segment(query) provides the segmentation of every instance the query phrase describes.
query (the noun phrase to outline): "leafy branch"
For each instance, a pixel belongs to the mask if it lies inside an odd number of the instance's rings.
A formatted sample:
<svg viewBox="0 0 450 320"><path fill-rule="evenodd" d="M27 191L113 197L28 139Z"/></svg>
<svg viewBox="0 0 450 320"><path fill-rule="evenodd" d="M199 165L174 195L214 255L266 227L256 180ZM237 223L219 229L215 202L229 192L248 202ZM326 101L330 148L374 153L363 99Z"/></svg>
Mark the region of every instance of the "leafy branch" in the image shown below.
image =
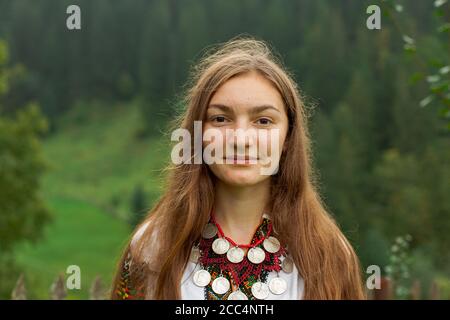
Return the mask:
<svg viewBox="0 0 450 320"><path fill-rule="evenodd" d="M381 4L383 11L391 20L396 31L402 35L403 47L404 51L412 56L416 65L421 69L413 75L411 79L413 83L420 81L424 81L428 86L429 94L419 102L420 107L425 107L434 102L440 106L439 114L442 118L447 119L447 129L450 130L450 65L448 61L428 61L426 57L418 45L416 40L401 22L400 16L404 14L404 6L395 0L383 0ZM449 19L450 5L448 0L435 0L433 4L434 8L434 13L439 21L439 26L435 29L437 39L445 39L445 35L450 36L450 24ZM450 38L442 44L448 47Z"/></svg>

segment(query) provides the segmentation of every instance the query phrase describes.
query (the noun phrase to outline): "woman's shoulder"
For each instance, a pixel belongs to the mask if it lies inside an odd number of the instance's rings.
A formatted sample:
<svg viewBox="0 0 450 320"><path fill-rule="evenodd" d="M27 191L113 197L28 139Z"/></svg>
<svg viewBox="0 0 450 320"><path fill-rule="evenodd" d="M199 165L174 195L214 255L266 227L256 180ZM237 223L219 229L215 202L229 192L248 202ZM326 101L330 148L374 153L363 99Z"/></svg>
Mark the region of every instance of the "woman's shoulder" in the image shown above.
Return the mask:
<svg viewBox="0 0 450 320"><path fill-rule="evenodd" d="M159 241L159 227L154 217L150 217L140 224L136 229L131 239L130 244L130 253L133 259L134 260L138 260L144 262L149 265L150 269L157 271L157 255L159 251L160 246Z"/></svg>
<svg viewBox="0 0 450 320"><path fill-rule="evenodd" d="M150 223L150 221L146 220L148 221L144 221L137 229L134 233L131 240L130 245L131 248L135 248L137 244L147 229Z"/></svg>

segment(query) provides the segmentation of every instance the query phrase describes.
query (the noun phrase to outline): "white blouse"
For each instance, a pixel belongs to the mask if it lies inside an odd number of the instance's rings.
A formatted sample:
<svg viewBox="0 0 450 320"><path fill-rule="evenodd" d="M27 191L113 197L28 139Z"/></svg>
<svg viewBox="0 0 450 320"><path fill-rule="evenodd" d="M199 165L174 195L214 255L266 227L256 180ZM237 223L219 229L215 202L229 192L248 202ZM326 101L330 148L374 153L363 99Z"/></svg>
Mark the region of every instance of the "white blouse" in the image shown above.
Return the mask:
<svg viewBox="0 0 450 320"><path fill-rule="evenodd" d="M269 291L269 297L265 300L299 300L303 299L304 293L304 281L294 263L292 273L287 273L280 269L278 276L286 280L287 285L287 289L282 295L275 295ZM204 300L205 296L204 292L205 288L197 286L193 281L193 276L195 272L201 268L200 264L189 261L184 271L181 282L181 300ZM133 246L137 239L140 238L148 225L148 223L146 223L136 232L130 244ZM267 276L266 283L268 283L272 278L277 277L277 271L270 271ZM281 263L285 258L284 256L279 257Z"/></svg>
<svg viewBox="0 0 450 320"><path fill-rule="evenodd" d="M279 277L283 278L287 283L287 289L282 295L276 295L270 292L268 298L265 300L299 300L303 299L304 286L304 282L297 269L294 263L292 273L285 273L282 269L279 273ZM200 287L194 284L192 277L195 272L201 269L200 265L189 261L183 275L181 283L181 300L205 300L204 287ZM266 284L273 278L278 275L274 270L268 273ZM285 257L281 255L280 259L281 263Z"/></svg>

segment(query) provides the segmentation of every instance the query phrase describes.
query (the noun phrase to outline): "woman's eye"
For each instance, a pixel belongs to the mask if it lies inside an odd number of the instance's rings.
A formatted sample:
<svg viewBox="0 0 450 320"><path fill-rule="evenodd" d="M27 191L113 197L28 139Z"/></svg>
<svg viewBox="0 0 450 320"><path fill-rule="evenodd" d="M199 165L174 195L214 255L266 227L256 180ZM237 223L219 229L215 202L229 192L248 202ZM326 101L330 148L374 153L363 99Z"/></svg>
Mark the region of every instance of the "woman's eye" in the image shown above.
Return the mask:
<svg viewBox="0 0 450 320"><path fill-rule="evenodd" d="M270 119L266 118L261 118L257 120L258 123L262 125L268 125L272 123L272 121Z"/></svg>
<svg viewBox="0 0 450 320"><path fill-rule="evenodd" d="M216 117L212 117L211 120L214 122L222 123L226 122L227 119L223 116L214 116Z"/></svg>

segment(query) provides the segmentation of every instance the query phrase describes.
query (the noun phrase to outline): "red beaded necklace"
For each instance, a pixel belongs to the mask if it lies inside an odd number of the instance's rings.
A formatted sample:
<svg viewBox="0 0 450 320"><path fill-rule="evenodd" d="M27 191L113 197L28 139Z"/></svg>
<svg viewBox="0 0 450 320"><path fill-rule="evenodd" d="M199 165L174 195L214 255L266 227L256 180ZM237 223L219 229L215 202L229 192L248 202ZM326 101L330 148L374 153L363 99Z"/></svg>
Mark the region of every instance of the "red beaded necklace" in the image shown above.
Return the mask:
<svg viewBox="0 0 450 320"><path fill-rule="evenodd" d="M218 230L220 236L230 242L230 244L234 246L234 247L247 248L252 248L257 246L263 242L266 238L269 238L272 232L272 223L269 224L269 228L266 235L257 241L253 244L236 244L232 239L225 235L221 227L216 221L214 214L214 210L211 213L211 221L214 223ZM259 227L258 225L257 230Z"/></svg>
<svg viewBox="0 0 450 320"><path fill-rule="evenodd" d="M227 254L215 253L212 248L213 242L221 237L225 241L229 242L230 248L247 248L250 250L261 250L267 246L263 245L265 240L271 240L273 232L273 228L271 220L267 217L263 217L262 221L253 234L252 243L248 244L238 244L229 237L225 235L221 226L217 223L213 210L210 215L209 227L201 240L198 248L200 251L199 260L204 270L197 271L201 277L209 276L211 280L199 281L198 279L193 282L200 286L205 286L205 299L221 299L224 297L230 299L237 299L232 295L242 296L244 291L246 296L251 297L255 293L259 299L263 296L252 289L254 285L265 288L262 292L269 290L264 282L269 272L274 270L278 273L281 269L280 257L286 254L285 248L282 245L276 253L267 252L264 258L260 256L263 261L254 262L245 254L244 259L240 262L231 262L228 258ZM226 284L227 280L223 278L225 273L230 276L232 293L221 296L222 291L218 285L214 286L214 281L220 281L221 284ZM208 286L206 282L210 282Z"/></svg>

